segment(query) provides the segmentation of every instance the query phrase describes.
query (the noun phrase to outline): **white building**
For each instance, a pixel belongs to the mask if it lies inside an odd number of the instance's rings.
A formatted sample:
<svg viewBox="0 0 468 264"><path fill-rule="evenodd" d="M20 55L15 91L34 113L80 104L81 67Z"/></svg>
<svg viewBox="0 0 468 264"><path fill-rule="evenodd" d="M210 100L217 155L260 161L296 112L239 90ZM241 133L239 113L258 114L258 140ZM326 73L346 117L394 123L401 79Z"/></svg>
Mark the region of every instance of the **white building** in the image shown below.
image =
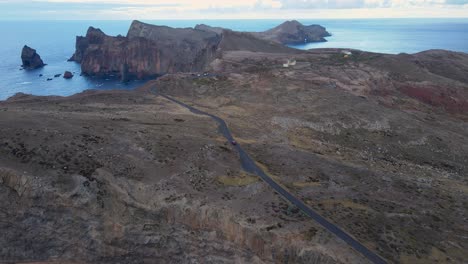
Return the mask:
<svg viewBox="0 0 468 264"><path fill-rule="evenodd" d="M287 60L287 63L283 64L284 69L285 68L289 68L287 67L292 66L296 65L296 60L292 60L291 62L291 60Z"/></svg>

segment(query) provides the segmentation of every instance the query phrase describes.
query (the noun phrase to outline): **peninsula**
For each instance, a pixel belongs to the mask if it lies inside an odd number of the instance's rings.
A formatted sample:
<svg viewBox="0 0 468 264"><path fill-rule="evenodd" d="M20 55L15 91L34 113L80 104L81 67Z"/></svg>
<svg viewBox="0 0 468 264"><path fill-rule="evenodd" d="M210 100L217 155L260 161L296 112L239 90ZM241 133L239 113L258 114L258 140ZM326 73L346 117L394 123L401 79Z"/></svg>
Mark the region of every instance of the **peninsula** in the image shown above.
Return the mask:
<svg viewBox="0 0 468 264"><path fill-rule="evenodd" d="M118 76L123 80L153 78L167 73L184 72L197 72L204 71L210 63L220 56L224 51L236 50L289 53L293 54L300 52L282 44L291 44L299 41L324 41L329 34L323 27L317 25L305 26L296 21L288 21L270 30L258 33L233 31L228 29L216 28L204 25L199 25L194 28L175 28L147 24L134 20L129 29L126 37L119 36L115 37L108 36L99 29L90 27L85 37L76 37L76 52L69 60L81 63L82 73L87 75L104 77L109 75Z"/></svg>

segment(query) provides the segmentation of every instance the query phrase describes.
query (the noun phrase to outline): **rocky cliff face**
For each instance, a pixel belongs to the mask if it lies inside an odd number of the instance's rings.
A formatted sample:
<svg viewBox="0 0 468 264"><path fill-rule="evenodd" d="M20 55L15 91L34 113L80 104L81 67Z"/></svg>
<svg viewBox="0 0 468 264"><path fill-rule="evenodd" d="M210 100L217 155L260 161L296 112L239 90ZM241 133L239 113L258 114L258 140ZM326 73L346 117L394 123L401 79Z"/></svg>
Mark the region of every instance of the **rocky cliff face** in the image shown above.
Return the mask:
<svg viewBox="0 0 468 264"><path fill-rule="evenodd" d="M101 30L90 27L85 37L77 37L76 51L71 60L81 63L82 73L87 75L104 77L105 76L119 76L124 81L131 78L135 78L139 79L159 74L169 70L165 64L166 68L162 68L161 61L161 54L160 50L155 43L143 38L137 38L130 41L128 38L119 36L117 37L111 37L104 34Z"/></svg>
<svg viewBox="0 0 468 264"><path fill-rule="evenodd" d="M206 63L214 57L220 36L211 32L200 31L193 29L180 29L158 26L154 26L134 21L129 29L127 37L120 36L116 37L107 36L101 30L90 27L85 37L77 37L76 46L76 52L70 60L81 63L82 72L87 75L100 76L114 75L120 77L124 80L146 78L172 72L202 71Z"/></svg>
<svg viewBox="0 0 468 264"><path fill-rule="evenodd" d="M157 26L143 23L135 20L131 25L127 35L130 42L142 38L150 41L156 45L162 57L161 62L161 67L164 72L175 72L180 71L184 72L191 71L199 71L203 70L207 62L211 61L214 57L216 52L217 46L221 38L219 35L211 32L202 31L191 28L172 28L165 26Z"/></svg>
<svg viewBox="0 0 468 264"><path fill-rule="evenodd" d="M25 45L22 50L21 56L22 64L23 68L28 69L36 69L45 66L39 54L37 54L36 50L31 48L26 45Z"/></svg>

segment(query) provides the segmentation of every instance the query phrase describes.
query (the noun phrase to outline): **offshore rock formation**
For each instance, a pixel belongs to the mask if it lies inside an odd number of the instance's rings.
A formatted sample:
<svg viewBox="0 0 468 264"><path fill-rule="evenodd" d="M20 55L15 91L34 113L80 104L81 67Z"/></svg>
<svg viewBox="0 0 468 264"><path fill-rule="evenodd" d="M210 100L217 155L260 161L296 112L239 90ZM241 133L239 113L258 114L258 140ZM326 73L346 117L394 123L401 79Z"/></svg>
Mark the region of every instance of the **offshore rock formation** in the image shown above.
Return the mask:
<svg viewBox="0 0 468 264"><path fill-rule="evenodd" d="M31 48L26 45L25 45L22 50L21 57L22 63L22 67L26 69L36 69L45 66L39 54L37 54L36 50Z"/></svg>
<svg viewBox="0 0 468 264"><path fill-rule="evenodd" d="M90 27L85 37L76 37L76 51L70 60L81 63L82 73L87 75L100 76L119 76L122 81L149 78L168 73L183 72L195 72L204 71L209 64L220 55L221 51L238 50L291 53L298 53L298 51L281 45L287 39L281 35L274 35L268 32L258 33L237 32L220 28L215 28L204 25L199 25L194 28L172 28L165 26L156 26L137 21L133 21L126 37L119 36L115 37L108 36L99 29Z"/></svg>
<svg viewBox="0 0 468 264"><path fill-rule="evenodd" d="M74 78L73 77L74 75L69 71L65 71L63 75L63 78L68 79Z"/></svg>

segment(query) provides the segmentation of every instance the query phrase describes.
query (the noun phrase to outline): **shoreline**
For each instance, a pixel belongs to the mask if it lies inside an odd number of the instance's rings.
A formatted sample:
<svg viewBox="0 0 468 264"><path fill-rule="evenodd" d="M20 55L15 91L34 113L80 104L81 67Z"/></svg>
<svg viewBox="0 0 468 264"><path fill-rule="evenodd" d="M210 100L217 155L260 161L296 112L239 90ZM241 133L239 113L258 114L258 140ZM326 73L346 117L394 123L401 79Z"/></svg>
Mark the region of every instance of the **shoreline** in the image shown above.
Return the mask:
<svg viewBox="0 0 468 264"><path fill-rule="evenodd" d="M443 52L464 54L468 54L468 53L464 52L455 51L440 49L432 49L414 53L401 53L397 54L381 53L371 52L353 49L339 48L315 48L317 49L301 50L305 53L333 54L340 54L341 51L346 51L365 53L377 55L386 55L390 56L407 55L415 55L423 53L432 52ZM38 95L30 94L22 92L17 93L24 94L34 96L43 97L52 96L67 97L82 93L86 91L93 90L101 91L102 89L97 88L91 88L72 94L63 96L63 95L52 94L44 95ZM148 82L153 81L160 77L165 76L163 75L156 78L152 79L151 78L143 80L132 80L139 82L145 82L131 89L121 89L117 88L105 89L104 90L136 90L146 85ZM117 81L119 78L114 75L113 77L108 76L104 76L100 77L96 76L82 76L85 78L89 78L92 80L96 81L103 80L107 81L110 77ZM204 72L189 72L188 74L201 74ZM11 95L11 96L1 100L0 101L6 101L16 94ZM176 75L179 73L167 73ZM30 82L30 84L34 84L34 82Z"/></svg>

